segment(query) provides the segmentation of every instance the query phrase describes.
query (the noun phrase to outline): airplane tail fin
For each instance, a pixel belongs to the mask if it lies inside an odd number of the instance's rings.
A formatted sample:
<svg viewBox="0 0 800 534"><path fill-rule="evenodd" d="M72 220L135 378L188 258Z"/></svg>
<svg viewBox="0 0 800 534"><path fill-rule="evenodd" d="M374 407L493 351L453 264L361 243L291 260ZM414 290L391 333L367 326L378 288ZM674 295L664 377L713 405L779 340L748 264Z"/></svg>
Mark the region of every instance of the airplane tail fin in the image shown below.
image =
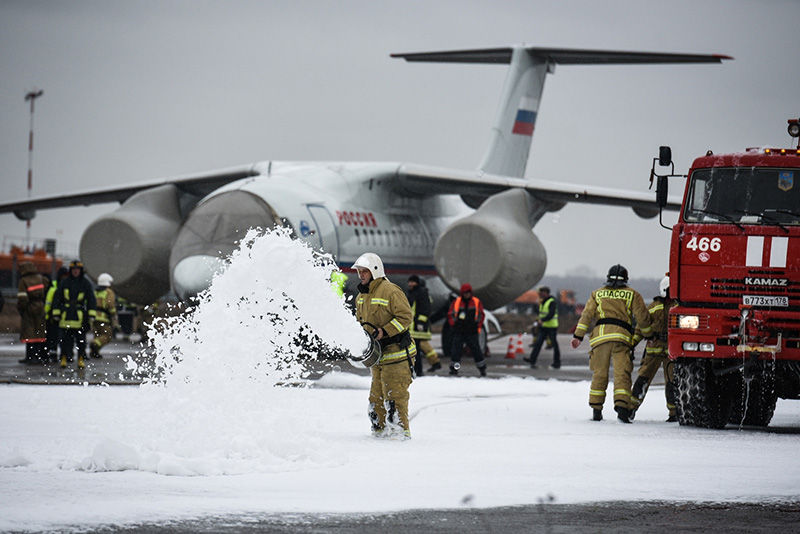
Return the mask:
<svg viewBox="0 0 800 534"><path fill-rule="evenodd" d="M646 64L669 63L719 63L724 59L733 59L727 56L687 54L586 50L514 46L501 48L397 54L390 55L413 62L485 63L510 65L505 82L500 104L492 130L489 146L478 168L485 173L515 177L524 176L546 75L554 72L555 64Z"/></svg>

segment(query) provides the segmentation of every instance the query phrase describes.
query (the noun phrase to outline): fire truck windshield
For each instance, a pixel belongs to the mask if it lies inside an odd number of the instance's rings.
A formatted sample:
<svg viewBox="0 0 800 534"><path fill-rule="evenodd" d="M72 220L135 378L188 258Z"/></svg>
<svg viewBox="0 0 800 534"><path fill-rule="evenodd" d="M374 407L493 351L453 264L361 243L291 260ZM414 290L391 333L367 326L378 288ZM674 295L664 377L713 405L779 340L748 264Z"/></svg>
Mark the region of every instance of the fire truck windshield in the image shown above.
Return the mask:
<svg viewBox="0 0 800 534"><path fill-rule="evenodd" d="M697 169L692 173L690 187L683 217L686 222L699 222L742 225L748 224L771 225L783 228L788 225L800 225L800 184L795 188L793 181L795 169L744 167L740 168L721 168Z"/></svg>

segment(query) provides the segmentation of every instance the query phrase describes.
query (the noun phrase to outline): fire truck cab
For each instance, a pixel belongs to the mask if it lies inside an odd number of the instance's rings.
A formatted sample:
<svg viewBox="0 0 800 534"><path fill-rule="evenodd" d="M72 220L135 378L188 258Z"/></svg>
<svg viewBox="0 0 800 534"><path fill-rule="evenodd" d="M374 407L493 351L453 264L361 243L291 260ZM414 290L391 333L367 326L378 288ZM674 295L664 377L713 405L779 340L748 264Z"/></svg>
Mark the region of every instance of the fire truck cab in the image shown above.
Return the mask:
<svg viewBox="0 0 800 534"><path fill-rule="evenodd" d="M722 428L729 424L741 426L768 426L779 398L800 399L800 143L793 149L751 148L739 153L717 154L710 152L694 161L687 175L679 220L672 228L669 272L671 297L676 302L669 315L668 342L677 394L676 403L679 424L708 428ZM658 177L656 194L662 208L667 199L667 178L675 176L669 147L661 147L659 158L654 158L651 180ZM791 119L788 130L792 138L800 139L800 121ZM657 175L655 163L673 167L671 174Z"/></svg>

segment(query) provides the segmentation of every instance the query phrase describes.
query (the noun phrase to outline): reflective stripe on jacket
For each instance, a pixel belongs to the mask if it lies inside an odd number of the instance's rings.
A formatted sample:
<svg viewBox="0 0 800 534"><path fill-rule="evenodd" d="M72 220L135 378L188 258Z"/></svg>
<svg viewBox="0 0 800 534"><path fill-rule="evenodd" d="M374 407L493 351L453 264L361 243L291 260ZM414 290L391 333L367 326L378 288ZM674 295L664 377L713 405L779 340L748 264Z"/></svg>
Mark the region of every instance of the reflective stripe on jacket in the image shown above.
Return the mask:
<svg viewBox="0 0 800 534"><path fill-rule="evenodd" d="M52 315L54 319L59 318L59 328L79 329L88 326L88 319L95 317L96 302L94 291L90 282L82 276L77 278L70 276L60 282L54 296Z"/></svg>
<svg viewBox="0 0 800 534"><path fill-rule="evenodd" d="M359 293L356 302L356 318L370 334L372 329L369 325L383 329L386 337L393 337L407 330L411 325L413 316L406 296L402 289L385 278L379 278L370 282L366 292ZM391 363L416 354L416 347L413 342L407 349L402 348L396 343L392 343L383 348L380 364ZM359 285L359 290L363 290L363 285Z"/></svg>
<svg viewBox="0 0 800 534"><path fill-rule="evenodd" d="M95 320L104 323L112 323L117 314L116 307L115 296L114 291L110 288L103 288L95 291L96 305L97 306L96 311Z"/></svg>
<svg viewBox="0 0 800 534"><path fill-rule="evenodd" d="M411 306L413 321L410 331L411 338L421 340L429 340L433 338L430 330L429 316L431 311L431 302L429 294L426 288L419 285L408 293L408 299Z"/></svg>
<svg viewBox="0 0 800 534"><path fill-rule="evenodd" d="M448 322L453 328L454 333L469 334L479 333L481 331L484 318L484 312L482 303L478 298L473 296L467 303L460 295L453 302L450 307L448 314Z"/></svg>
<svg viewBox="0 0 800 534"><path fill-rule="evenodd" d="M602 319L608 319L620 321L630 325L630 330L617 324L595 324L590 335L590 345L594 347L606 342L613 341L624 343L632 346L634 337L634 319L643 336L648 339L652 337L652 320L640 292L625 286L620 288L604 287L593 292L587 302L583 312L576 327L574 336L582 339L592 323Z"/></svg>
<svg viewBox="0 0 800 534"><path fill-rule="evenodd" d="M663 297L657 296L647 308L652 319L653 335L653 341L652 346L646 347L645 352L648 355L660 357L668 357L668 343L667 339L669 308L676 305L676 300L668 304ZM637 326L634 338L634 344L639 342L643 337L641 329Z"/></svg>

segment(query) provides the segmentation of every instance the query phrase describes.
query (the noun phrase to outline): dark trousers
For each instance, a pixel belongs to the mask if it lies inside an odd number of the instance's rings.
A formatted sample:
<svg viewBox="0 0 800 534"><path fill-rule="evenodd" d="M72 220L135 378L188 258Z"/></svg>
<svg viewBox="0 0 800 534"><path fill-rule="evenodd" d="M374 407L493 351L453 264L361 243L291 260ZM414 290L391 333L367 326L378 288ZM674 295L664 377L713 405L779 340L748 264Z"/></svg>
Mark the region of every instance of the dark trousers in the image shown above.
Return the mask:
<svg viewBox="0 0 800 534"><path fill-rule="evenodd" d="M26 357L25 359L29 362L43 363L47 361L47 357L46 344L43 342L26 342Z"/></svg>
<svg viewBox="0 0 800 534"><path fill-rule="evenodd" d="M66 356L69 362L73 360L73 347L77 347L78 356L86 356L86 330L83 328L78 329L66 328L62 328L60 332L60 347L62 357Z"/></svg>
<svg viewBox="0 0 800 534"><path fill-rule="evenodd" d="M476 365L479 369L486 367L483 351L481 350L478 333L472 334L453 333L453 338L451 347L451 368L453 368L453 363L460 363L462 353L462 349L465 344L471 351Z"/></svg>
<svg viewBox="0 0 800 534"><path fill-rule="evenodd" d="M549 338L551 340L553 348L553 367L558 368L560 367L560 350L557 341L558 328L549 328L541 327L535 339L533 348L530 357L531 365L535 364L545 340Z"/></svg>
<svg viewBox="0 0 800 534"><path fill-rule="evenodd" d="M57 358L58 348L60 340L60 330L58 321L49 321L46 325L46 342L48 353L51 358Z"/></svg>

